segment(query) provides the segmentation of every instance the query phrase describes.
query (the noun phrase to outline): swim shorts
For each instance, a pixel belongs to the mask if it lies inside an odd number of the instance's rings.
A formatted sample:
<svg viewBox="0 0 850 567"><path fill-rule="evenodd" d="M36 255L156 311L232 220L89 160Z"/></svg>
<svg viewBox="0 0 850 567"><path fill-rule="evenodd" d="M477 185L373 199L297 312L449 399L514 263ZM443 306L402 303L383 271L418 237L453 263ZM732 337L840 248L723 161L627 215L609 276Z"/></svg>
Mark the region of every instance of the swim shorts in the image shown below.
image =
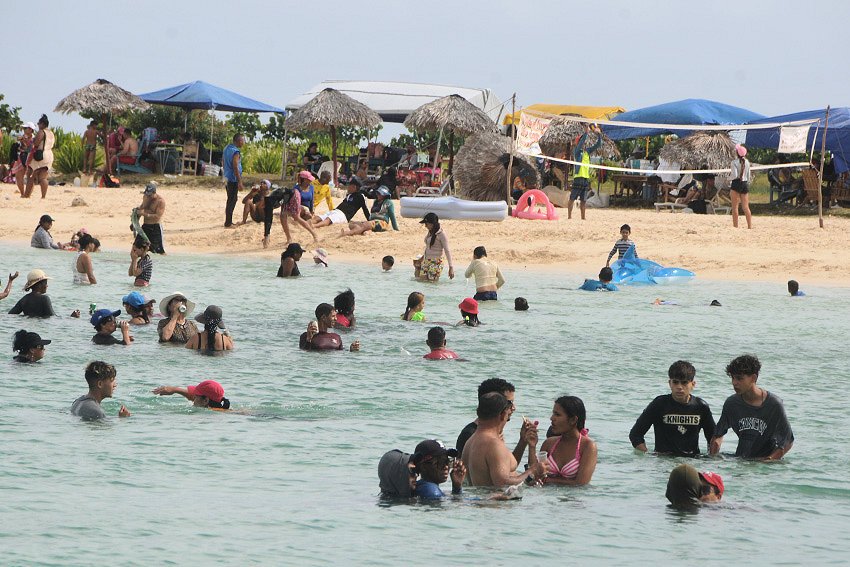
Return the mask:
<svg viewBox="0 0 850 567"><path fill-rule="evenodd" d="M97 145L95 144L85 144L84 147L85 151L96 151L97 147Z"/></svg>
<svg viewBox="0 0 850 567"><path fill-rule="evenodd" d="M380 219L376 219L369 222L373 222L373 232L381 232L386 231L388 227L388 223L385 221Z"/></svg>
<svg viewBox="0 0 850 567"><path fill-rule="evenodd" d="M473 297L476 301L494 301L498 299L496 291L485 291L483 292L476 292Z"/></svg>
<svg viewBox="0 0 850 567"><path fill-rule="evenodd" d="M730 189L740 194L745 194L749 193L748 183L740 180L736 179L731 182Z"/></svg>
<svg viewBox="0 0 850 567"><path fill-rule="evenodd" d="M136 156L118 156L120 163L130 165L134 165L136 162Z"/></svg>
<svg viewBox="0 0 850 567"><path fill-rule="evenodd" d="M320 219L324 220L329 218L332 224L340 224L348 222L348 220L343 212L338 209L334 209L320 216Z"/></svg>
<svg viewBox="0 0 850 567"><path fill-rule="evenodd" d="M423 257L421 264L420 273L431 280L441 277L443 261L442 258L432 259L424 259Z"/></svg>
<svg viewBox="0 0 850 567"><path fill-rule="evenodd" d="M572 188L569 199L572 200L579 200L586 203L587 198L587 194L590 186L588 178L579 177L573 179Z"/></svg>

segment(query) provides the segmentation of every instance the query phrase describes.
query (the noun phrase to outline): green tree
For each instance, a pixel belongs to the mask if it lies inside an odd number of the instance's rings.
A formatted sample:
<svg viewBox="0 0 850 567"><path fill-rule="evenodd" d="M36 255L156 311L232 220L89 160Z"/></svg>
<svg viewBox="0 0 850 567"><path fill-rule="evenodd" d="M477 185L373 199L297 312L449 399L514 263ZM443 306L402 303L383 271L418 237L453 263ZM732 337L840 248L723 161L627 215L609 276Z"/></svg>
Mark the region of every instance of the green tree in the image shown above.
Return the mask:
<svg viewBox="0 0 850 567"><path fill-rule="evenodd" d="M276 113L272 116L271 116L267 125L263 126L262 131L263 140L283 140L285 136L285 129L284 127L285 115L283 114Z"/></svg>
<svg viewBox="0 0 850 567"><path fill-rule="evenodd" d="M430 132L408 131L411 133L398 135L390 141L390 145L396 147L405 148L410 144L420 151L427 151L430 147L436 148L439 137L439 132ZM442 154L447 155L448 151L449 135L448 131L444 130L440 145ZM465 142L466 138L456 135L454 138L454 153L456 154Z"/></svg>
<svg viewBox="0 0 850 567"><path fill-rule="evenodd" d="M227 116L227 125L235 132L240 132L246 135L247 141L252 141L256 139L257 134L263 130L261 121L256 113L234 113Z"/></svg>
<svg viewBox="0 0 850 567"><path fill-rule="evenodd" d="M21 107L14 107L6 103L2 103L0 106L0 127L4 128L7 132L10 132L18 130L22 123L19 114ZM5 96L6 95L0 94L0 101L4 100Z"/></svg>

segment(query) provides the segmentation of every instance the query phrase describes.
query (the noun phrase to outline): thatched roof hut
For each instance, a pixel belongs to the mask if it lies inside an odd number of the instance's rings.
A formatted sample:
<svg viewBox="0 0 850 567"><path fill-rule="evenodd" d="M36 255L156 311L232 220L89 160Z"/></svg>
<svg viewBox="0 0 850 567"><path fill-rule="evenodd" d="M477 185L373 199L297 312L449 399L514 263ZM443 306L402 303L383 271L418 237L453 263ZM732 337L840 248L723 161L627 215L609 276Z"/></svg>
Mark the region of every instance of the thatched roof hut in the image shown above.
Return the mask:
<svg viewBox="0 0 850 567"><path fill-rule="evenodd" d="M144 110L148 108L148 103L132 93L104 79L99 79L94 82L69 94L58 103L54 110L65 114L86 111L105 113L120 112L128 110Z"/></svg>
<svg viewBox="0 0 850 567"><path fill-rule="evenodd" d="M672 163L676 163L685 169L701 169L706 165L710 169L719 169L728 167L730 163L736 156L736 144L724 132L697 131L683 138L675 140L666 144L659 154L659 158Z"/></svg>
<svg viewBox="0 0 850 567"><path fill-rule="evenodd" d="M558 153L571 154L574 140L585 133L585 124L561 117L557 117L552 120L538 142L544 155L553 156ZM603 133L589 132L586 145L591 146L596 143L598 136L602 136L602 145L592 154L611 159L620 157L620 153L613 140Z"/></svg>
<svg viewBox="0 0 850 567"><path fill-rule="evenodd" d="M318 130L330 130L332 141L332 162L337 165L337 156L336 127L347 126L366 128L373 128L382 122L381 118L378 114L362 103L341 92L331 88L326 88L305 104L285 119L285 126L287 130L299 130L303 129ZM337 183L337 176L338 166L332 168L334 185Z"/></svg>
<svg viewBox="0 0 850 567"><path fill-rule="evenodd" d="M458 182L458 195L469 200L486 201L507 200L508 167L511 147L510 138L492 133L481 133L469 137L464 145L459 151L457 157L458 164L455 176ZM524 170L529 188L541 186L541 180L535 159L521 154L515 154L511 174L511 181Z"/></svg>
<svg viewBox="0 0 850 567"><path fill-rule="evenodd" d="M404 122L404 126L410 130L425 131L439 131L445 128L449 129L449 148L450 154L448 171L451 176L453 169L454 157L453 150L455 133L464 136L487 132L495 134L499 131L492 119L480 109L458 94L452 94L422 105L411 113Z"/></svg>
<svg viewBox="0 0 850 567"><path fill-rule="evenodd" d="M366 128L372 128L380 124L382 120L378 114L362 103L341 92L331 88L326 88L305 104L286 118L285 125L287 130L299 130L303 129L318 130L331 130L341 126L348 126Z"/></svg>

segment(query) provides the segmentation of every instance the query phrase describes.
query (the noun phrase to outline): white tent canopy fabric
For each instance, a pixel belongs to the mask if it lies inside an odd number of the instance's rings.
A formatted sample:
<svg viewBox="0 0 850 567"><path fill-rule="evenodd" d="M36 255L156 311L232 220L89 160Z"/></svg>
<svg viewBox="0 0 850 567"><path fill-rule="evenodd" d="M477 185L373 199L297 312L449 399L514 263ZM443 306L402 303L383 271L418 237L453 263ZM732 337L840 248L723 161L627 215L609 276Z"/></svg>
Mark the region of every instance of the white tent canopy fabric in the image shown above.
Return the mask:
<svg viewBox="0 0 850 567"><path fill-rule="evenodd" d="M422 105L451 94L458 94L490 116L496 124L500 124L506 112L505 104L489 89L470 88L430 84L401 82L328 80L321 83L288 103L285 107L287 111L297 110L326 88L332 88L342 92L367 106L379 114L385 122L403 122L408 115Z"/></svg>

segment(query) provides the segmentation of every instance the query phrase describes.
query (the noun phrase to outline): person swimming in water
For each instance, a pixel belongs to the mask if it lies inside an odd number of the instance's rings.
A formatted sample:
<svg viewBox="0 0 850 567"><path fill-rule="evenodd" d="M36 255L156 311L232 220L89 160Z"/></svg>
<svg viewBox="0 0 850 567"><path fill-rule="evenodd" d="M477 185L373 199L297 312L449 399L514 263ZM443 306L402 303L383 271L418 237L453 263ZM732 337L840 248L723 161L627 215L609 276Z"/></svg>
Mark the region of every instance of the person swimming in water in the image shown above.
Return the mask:
<svg viewBox="0 0 850 567"><path fill-rule="evenodd" d="M424 500L440 500L446 496L439 486L451 477L453 495L458 495L462 493L462 482L466 473L466 468L461 460L457 458L458 454L456 449L446 448L442 442L434 439L421 441L416 447L411 461L420 477L415 486L414 495Z"/></svg>
<svg viewBox="0 0 850 567"><path fill-rule="evenodd" d="M45 353L45 346L53 341L43 339L36 333L27 331L22 329L16 332L13 339L13 351L18 353L13 359L14 362L25 363L32 363L37 362L43 358Z"/></svg>
<svg viewBox="0 0 850 567"><path fill-rule="evenodd" d="M355 326L356 319L354 315L355 303L355 297L353 292L350 288L334 296L334 307L337 313L336 319L334 323L334 328L343 328L350 329Z"/></svg>
<svg viewBox="0 0 850 567"><path fill-rule="evenodd" d="M116 317L121 314L121 310L98 309L91 315L90 322L94 327L97 333L92 337L91 342L98 345L113 345L118 344L125 345L130 345L134 338L129 335L129 323L126 321L117 322ZM121 340L115 338L113 334L119 326L122 334Z"/></svg>
<svg viewBox="0 0 850 567"><path fill-rule="evenodd" d="M418 474L412 460L411 454L395 449L385 453L380 460L378 467L379 485L382 498L391 499L397 499L410 498L416 489Z"/></svg>
<svg viewBox="0 0 850 567"><path fill-rule="evenodd" d="M426 343L432 351L422 358L432 360L459 359L458 355L450 350L446 349L446 345L445 330L439 326L429 328Z"/></svg>
<svg viewBox="0 0 850 567"><path fill-rule="evenodd" d="M184 388L169 386L163 386L153 389L153 393L161 396L177 394L184 396L187 400L192 401L194 406L219 410L229 410L231 404L229 400L224 397L224 389L218 382L210 380L205 380L194 386L188 386Z"/></svg>
<svg viewBox="0 0 850 567"><path fill-rule="evenodd" d="M424 309L425 297L421 292L411 292L408 297L407 302L407 306L401 318L405 321L425 322L425 316L422 310Z"/></svg>
<svg viewBox="0 0 850 567"><path fill-rule="evenodd" d="M462 320L455 324L456 326L467 325L465 326L478 327L481 323L478 318L478 302L472 298L465 298L458 306L461 311Z"/></svg>
<svg viewBox="0 0 850 567"><path fill-rule="evenodd" d="M343 343L339 334L327 331L334 327L337 315L336 311L333 306L327 303L320 303L315 310L316 320L309 323L306 332L302 333L299 340L299 348L303 350L343 350ZM349 351L354 352L359 351L360 345L359 340L350 344Z"/></svg>
<svg viewBox="0 0 850 567"><path fill-rule="evenodd" d="M688 464L680 464L673 469L669 476L665 496L675 508L685 509L694 507L700 503L721 501L724 491L724 485L721 476L709 471L700 473L692 466Z"/></svg>
<svg viewBox="0 0 850 567"><path fill-rule="evenodd" d="M618 288L612 283L613 276L613 272L611 268L606 266L601 269L598 276L599 280L587 279L579 289L587 291L618 291Z"/></svg>

